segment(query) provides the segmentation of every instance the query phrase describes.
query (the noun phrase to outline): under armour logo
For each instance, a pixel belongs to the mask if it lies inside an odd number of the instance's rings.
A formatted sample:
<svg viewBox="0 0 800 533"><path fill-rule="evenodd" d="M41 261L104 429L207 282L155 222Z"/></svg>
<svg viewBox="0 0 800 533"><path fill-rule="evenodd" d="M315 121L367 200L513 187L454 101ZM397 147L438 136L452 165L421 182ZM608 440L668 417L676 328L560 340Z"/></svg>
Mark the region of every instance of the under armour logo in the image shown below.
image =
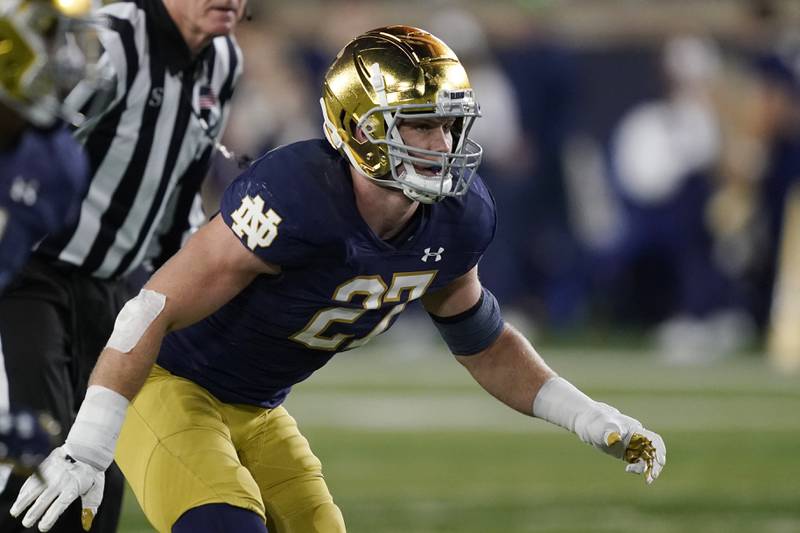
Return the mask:
<svg viewBox="0 0 800 533"><path fill-rule="evenodd" d="M436 252L431 252L431 248L429 247L424 249L425 255L420 259L424 262L427 262L429 258L433 258L433 261L436 262L440 261L442 259L442 255L444 251L444 247L439 247Z"/></svg>
<svg viewBox="0 0 800 533"><path fill-rule="evenodd" d="M230 215L234 223L231 228L240 239L247 234L247 245L252 251L257 247L269 247L277 235L278 226L283 219L271 209L264 213L264 201L258 194L255 197L245 196L242 200L241 206Z"/></svg>

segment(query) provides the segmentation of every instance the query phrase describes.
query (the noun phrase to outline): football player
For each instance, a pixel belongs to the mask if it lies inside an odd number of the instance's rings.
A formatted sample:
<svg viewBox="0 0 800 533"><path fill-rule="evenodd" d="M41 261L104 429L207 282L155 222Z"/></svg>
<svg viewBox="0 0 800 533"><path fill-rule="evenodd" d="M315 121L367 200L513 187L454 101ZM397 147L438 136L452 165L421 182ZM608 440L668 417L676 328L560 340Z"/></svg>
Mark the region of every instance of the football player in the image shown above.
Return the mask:
<svg viewBox="0 0 800 533"><path fill-rule="evenodd" d="M4 0L0 8L0 293L7 286L26 260L34 244L48 233L61 227L77 215L78 199L87 182L88 165L81 148L58 120L66 114L59 100L62 84L77 80L85 64L86 51L79 47L74 35L67 36L68 24L74 24L87 14L92 3L88 0ZM51 450L48 425L41 423L41 418L25 412L9 413L8 388L0 345L0 461L13 463L28 469ZM0 467L0 493L5 487L11 467L5 464Z"/></svg>
<svg viewBox="0 0 800 533"><path fill-rule="evenodd" d="M356 348L388 329L410 301L420 299L456 358L488 392L519 412L546 420L575 432L581 440L627 463L626 470L644 474L647 484L657 478L667 457L662 438L610 406L592 400L550 369L520 333L502 320L496 298L479 282L477 263L496 232L495 204L476 172L483 151L468 135L480 109L461 63L447 45L424 30L393 25L368 32L347 43L326 74L321 101L326 138L283 146L261 157L226 189L219 213L126 304L93 373L87 394L65 443L46 459L43 479L29 478L11 511L25 523L47 531L67 504L96 485L115 456L149 520L159 532L265 532L344 532L344 521L326 486L318 459L282 404L293 385L307 378L338 352Z"/></svg>
<svg viewBox="0 0 800 533"><path fill-rule="evenodd" d="M24 263L32 246L46 234L63 226L70 217L77 215L77 193L82 192L86 184L88 167L83 152L68 130L58 121L67 114L60 101L72 83L77 81L85 64L86 54L72 34L67 34L68 22L74 24L76 17L86 15L92 5L91 0L4 0L0 12L0 292L7 285L13 275Z"/></svg>

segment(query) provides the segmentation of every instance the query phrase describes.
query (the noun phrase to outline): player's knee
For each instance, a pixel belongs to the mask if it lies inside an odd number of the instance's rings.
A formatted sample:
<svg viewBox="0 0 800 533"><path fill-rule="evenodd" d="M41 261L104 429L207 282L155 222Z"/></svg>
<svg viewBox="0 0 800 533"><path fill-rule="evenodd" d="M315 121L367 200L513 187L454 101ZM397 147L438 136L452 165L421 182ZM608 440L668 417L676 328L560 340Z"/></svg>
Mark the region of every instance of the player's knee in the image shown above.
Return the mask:
<svg viewBox="0 0 800 533"><path fill-rule="evenodd" d="M267 529L261 517L256 512L222 503L215 503L200 506L187 511L177 520L171 529L172 533L227 533L231 532L252 533L267 533Z"/></svg>
<svg viewBox="0 0 800 533"><path fill-rule="evenodd" d="M320 505L314 509L311 517L311 521L313 525L313 531L321 533L344 533L346 530L342 514L338 506L332 502L328 502Z"/></svg>
<svg viewBox="0 0 800 533"><path fill-rule="evenodd" d="M345 533L344 520L342 512L336 504L332 502L327 502L310 509L294 520L290 520L291 524L288 530L292 533L305 533L309 532L318 533Z"/></svg>
<svg viewBox="0 0 800 533"><path fill-rule="evenodd" d="M346 529L342 513L333 500L321 474L308 473L292 480L291 483L282 485L280 491L273 487L264 497L268 518L268 523L270 531L274 529L282 533L344 533Z"/></svg>
<svg viewBox="0 0 800 533"><path fill-rule="evenodd" d="M317 505L295 510L291 515L280 515L276 513L268 514L267 518L270 532L277 531L283 533L345 533L346 529L342 513L337 505L332 502L326 502Z"/></svg>

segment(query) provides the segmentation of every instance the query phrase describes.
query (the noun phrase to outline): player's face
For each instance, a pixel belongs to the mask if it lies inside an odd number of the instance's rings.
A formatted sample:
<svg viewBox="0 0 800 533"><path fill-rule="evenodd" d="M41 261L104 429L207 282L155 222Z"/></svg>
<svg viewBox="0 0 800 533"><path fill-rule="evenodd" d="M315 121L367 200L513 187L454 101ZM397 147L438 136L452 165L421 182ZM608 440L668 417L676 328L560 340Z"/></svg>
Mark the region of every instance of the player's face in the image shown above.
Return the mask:
<svg viewBox="0 0 800 533"><path fill-rule="evenodd" d="M453 143L452 128L455 120L451 118L424 118L422 119L406 119L399 123L398 130L406 146L410 148L419 148L442 153L451 152ZM437 175L438 165L441 160L422 153L416 153L412 150L408 150L410 155L430 160L435 163L431 168L421 164L414 164L415 170L421 174L428 175Z"/></svg>

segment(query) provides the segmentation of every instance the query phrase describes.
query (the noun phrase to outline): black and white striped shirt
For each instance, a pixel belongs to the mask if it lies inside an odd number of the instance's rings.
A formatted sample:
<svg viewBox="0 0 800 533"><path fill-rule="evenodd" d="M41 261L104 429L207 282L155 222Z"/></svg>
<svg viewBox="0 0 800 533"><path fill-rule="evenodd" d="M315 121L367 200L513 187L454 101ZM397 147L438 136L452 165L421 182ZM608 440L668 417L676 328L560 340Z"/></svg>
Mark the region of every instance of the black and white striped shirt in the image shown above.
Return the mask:
<svg viewBox="0 0 800 533"><path fill-rule="evenodd" d="M114 278L130 273L148 259L158 266L179 248L183 234L189 227L189 215L209 166L215 139L221 136L228 115L230 98L242 68L241 51L231 37L217 37L197 58L192 58L182 37L160 0L137 0L110 4L99 11L108 19L108 28L100 33L103 52L99 66L115 73L111 89L101 92L78 85L66 100L75 109L96 109L100 98L102 111L79 128L74 134L85 146L90 159L92 177L90 187L83 201L78 221L63 233L45 239L37 248L40 255L71 264L97 277Z"/></svg>

